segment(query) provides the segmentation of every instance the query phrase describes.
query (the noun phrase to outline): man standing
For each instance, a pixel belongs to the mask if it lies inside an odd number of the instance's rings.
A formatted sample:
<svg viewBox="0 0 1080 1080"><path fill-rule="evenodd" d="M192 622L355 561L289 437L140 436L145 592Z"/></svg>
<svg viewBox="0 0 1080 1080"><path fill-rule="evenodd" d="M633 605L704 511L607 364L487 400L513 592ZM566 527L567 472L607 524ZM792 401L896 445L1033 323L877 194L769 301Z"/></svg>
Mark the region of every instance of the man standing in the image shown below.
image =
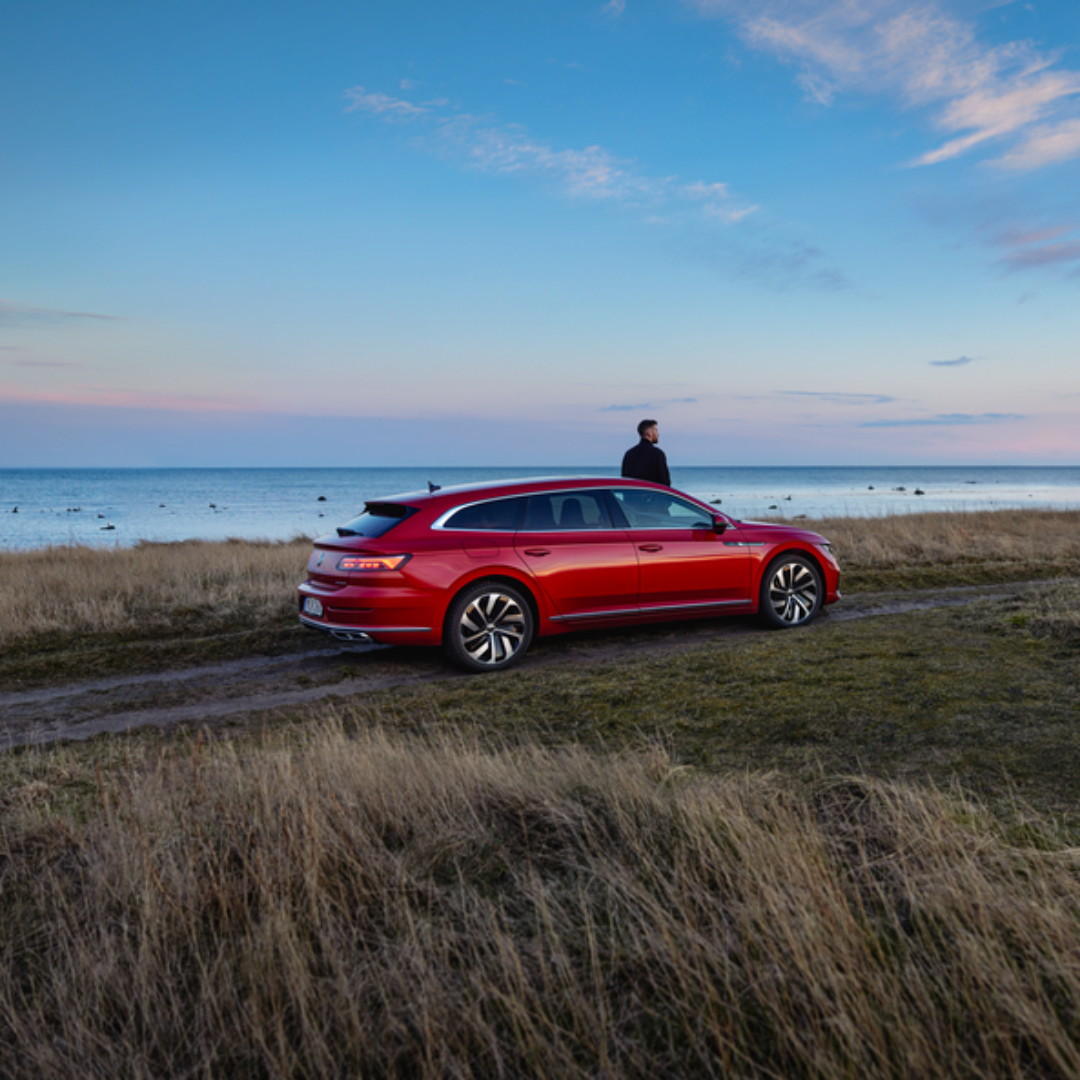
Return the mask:
<svg viewBox="0 0 1080 1080"><path fill-rule="evenodd" d="M655 419L644 419L637 426L640 442L625 453L622 464L622 476L632 478L655 482L671 487L670 477L665 454L656 444L659 442L658 423Z"/></svg>

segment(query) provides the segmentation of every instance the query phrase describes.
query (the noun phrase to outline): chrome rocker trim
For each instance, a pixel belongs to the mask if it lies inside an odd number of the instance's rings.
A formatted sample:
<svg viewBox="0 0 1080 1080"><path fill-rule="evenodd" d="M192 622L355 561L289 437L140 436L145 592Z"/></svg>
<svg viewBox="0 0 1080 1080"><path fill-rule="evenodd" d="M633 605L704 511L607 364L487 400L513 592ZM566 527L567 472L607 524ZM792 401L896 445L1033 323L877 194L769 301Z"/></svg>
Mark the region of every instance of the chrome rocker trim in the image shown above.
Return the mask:
<svg viewBox="0 0 1080 1080"><path fill-rule="evenodd" d="M666 605L581 613L551 616L549 621L574 621L613 617L650 615L654 613L662 613L718 607L743 606L750 606L752 601L748 599L696 602L684 604Z"/></svg>

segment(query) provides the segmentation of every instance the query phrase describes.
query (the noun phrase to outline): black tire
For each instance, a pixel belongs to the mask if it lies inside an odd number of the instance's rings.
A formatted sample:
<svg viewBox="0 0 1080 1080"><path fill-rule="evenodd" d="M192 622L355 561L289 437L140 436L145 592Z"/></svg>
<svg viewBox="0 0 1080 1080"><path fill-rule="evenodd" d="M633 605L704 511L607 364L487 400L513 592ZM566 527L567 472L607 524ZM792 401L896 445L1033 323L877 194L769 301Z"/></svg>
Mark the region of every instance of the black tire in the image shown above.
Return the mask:
<svg viewBox="0 0 1080 1080"><path fill-rule="evenodd" d="M464 589L453 601L448 610L444 631L443 647L449 658L460 667L473 672L488 672L504 670L520 660L534 637L534 621L531 608L522 591L510 585L495 581L479 581Z"/></svg>
<svg viewBox="0 0 1080 1080"><path fill-rule="evenodd" d="M803 555L789 553L772 560L762 578L759 597L759 615L766 625L780 630L807 625L819 612L824 598L824 586L821 572L814 562Z"/></svg>

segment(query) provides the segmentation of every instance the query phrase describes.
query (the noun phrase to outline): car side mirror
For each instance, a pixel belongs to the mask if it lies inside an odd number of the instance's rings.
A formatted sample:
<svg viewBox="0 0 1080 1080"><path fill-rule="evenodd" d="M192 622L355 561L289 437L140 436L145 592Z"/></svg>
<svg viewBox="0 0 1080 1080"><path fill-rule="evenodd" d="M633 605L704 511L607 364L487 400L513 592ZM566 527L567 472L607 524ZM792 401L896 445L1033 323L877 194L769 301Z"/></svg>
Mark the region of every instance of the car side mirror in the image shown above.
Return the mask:
<svg viewBox="0 0 1080 1080"><path fill-rule="evenodd" d="M714 518L714 533L721 534L729 527L729 523L725 520L720 518Z"/></svg>

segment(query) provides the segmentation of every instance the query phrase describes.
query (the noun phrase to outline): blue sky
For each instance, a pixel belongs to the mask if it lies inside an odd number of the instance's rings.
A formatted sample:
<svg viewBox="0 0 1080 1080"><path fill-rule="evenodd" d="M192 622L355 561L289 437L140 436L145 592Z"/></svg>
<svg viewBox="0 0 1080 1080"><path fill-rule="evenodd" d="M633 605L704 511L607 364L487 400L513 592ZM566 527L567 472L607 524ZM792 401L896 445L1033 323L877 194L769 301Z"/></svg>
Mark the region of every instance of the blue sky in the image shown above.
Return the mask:
<svg viewBox="0 0 1080 1080"><path fill-rule="evenodd" d="M873 0L613 0L609 2L212 4L188 0L92 5L43 1L7 12L0 46L0 465L616 464L643 415L660 418L662 444L678 464L1080 463L1080 7L1072 0L1008 2Z"/></svg>

